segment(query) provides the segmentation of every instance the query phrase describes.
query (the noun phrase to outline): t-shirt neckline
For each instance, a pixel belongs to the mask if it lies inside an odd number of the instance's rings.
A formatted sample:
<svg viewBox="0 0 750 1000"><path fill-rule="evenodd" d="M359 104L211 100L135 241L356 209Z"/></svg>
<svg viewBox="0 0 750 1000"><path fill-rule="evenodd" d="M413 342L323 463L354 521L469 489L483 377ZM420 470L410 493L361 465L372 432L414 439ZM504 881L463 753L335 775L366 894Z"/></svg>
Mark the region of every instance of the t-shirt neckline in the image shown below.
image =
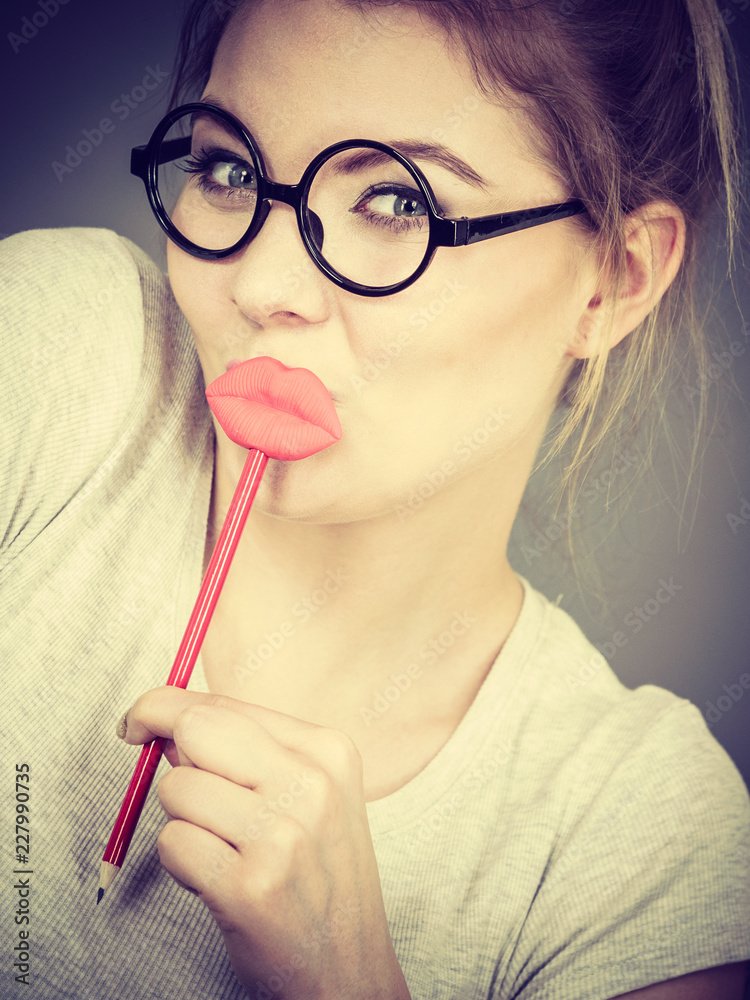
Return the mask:
<svg viewBox="0 0 750 1000"><path fill-rule="evenodd" d="M534 649L541 640L544 615L544 600L526 578L517 573L524 591L521 609L515 623L469 707L449 739L421 771L395 792L365 804L371 833L381 835L390 832L415 820L433 805L473 764L488 741L498 738L498 731L507 726L508 710Z"/></svg>

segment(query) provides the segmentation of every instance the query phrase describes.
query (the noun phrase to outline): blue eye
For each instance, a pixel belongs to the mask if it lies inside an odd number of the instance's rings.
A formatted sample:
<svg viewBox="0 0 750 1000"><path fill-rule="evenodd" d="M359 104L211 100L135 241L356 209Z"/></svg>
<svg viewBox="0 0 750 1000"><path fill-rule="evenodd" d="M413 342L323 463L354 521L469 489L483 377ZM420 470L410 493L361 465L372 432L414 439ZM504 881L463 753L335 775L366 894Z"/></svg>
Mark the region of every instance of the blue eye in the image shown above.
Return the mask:
<svg viewBox="0 0 750 1000"><path fill-rule="evenodd" d="M396 191L378 193L366 200L370 211L378 214L409 218L421 217L426 214L426 207L420 198L411 193L403 194Z"/></svg>
<svg viewBox="0 0 750 1000"><path fill-rule="evenodd" d="M257 179L255 171L252 166L244 161L237 159L236 154L226 150L214 149L207 151L202 149L199 153L193 155L180 165L180 169L197 177L199 186L204 192L212 194L223 193L230 197L232 192L254 194L257 189Z"/></svg>
<svg viewBox="0 0 750 1000"><path fill-rule="evenodd" d="M221 185L235 188L256 190L257 186L255 173L247 164L234 162L221 161L214 162L208 174L212 179Z"/></svg>
<svg viewBox="0 0 750 1000"><path fill-rule="evenodd" d="M357 203L350 211L361 216L371 224L402 231L420 229L427 221L427 209L420 192L394 185L381 185L364 192Z"/></svg>

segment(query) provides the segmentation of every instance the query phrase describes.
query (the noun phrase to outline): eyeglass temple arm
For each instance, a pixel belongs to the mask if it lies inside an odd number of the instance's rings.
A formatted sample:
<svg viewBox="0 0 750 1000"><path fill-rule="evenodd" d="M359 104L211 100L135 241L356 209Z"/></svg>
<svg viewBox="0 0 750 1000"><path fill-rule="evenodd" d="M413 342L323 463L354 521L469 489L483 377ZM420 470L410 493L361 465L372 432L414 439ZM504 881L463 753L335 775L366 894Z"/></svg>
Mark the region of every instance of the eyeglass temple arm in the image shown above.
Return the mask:
<svg viewBox="0 0 750 1000"><path fill-rule="evenodd" d="M562 204L540 207L508 213L471 219L452 220L455 226L454 245L458 246L471 244L492 238L498 235L510 233L532 227L542 223L554 221L587 211L581 200L574 200Z"/></svg>
<svg viewBox="0 0 750 1000"><path fill-rule="evenodd" d="M162 142L160 145L158 165L177 159L190 153L191 147L191 136L185 136ZM145 179L150 157L148 152L149 146L135 146L131 151L131 174Z"/></svg>

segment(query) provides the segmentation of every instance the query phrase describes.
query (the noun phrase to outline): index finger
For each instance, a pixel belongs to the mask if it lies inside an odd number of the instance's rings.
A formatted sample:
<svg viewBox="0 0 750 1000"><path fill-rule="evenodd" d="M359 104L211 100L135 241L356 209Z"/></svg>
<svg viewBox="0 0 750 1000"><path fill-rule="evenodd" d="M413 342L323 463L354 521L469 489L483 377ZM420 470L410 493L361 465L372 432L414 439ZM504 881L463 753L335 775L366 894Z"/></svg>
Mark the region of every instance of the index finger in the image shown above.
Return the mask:
<svg viewBox="0 0 750 1000"><path fill-rule="evenodd" d="M311 736L325 728L320 726L268 708L219 694L197 692L166 685L151 690L140 696L127 714L127 729L124 738L125 742L132 745L147 743L159 736L172 739L175 722L179 714L189 708L198 705L206 705L232 711L252 719L259 724L278 742L289 749L303 751L308 748Z"/></svg>

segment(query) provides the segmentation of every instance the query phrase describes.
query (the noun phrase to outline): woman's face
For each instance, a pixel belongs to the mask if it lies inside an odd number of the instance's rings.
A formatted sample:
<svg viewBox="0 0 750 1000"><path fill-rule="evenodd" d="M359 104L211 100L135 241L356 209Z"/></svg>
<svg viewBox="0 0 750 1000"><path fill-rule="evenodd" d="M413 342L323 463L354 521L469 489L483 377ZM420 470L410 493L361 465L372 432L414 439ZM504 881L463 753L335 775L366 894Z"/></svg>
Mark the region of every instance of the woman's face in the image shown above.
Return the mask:
<svg viewBox="0 0 750 1000"><path fill-rule="evenodd" d="M222 262L203 262L169 245L169 273L175 297L191 325L207 384L224 372L230 363L264 355L315 372L332 394L344 433L338 444L301 462L271 464L255 506L275 516L323 523L348 522L415 507L420 498L437 492L465 490L490 472L497 485L519 495L571 360L565 354L589 297L590 258L570 219L465 247L438 249L428 270L409 288L389 297L367 298L339 289L316 269L303 247L292 207L275 202L261 232L241 254ZM243 122L256 139L272 180L295 184L314 155L332 143L356 137L445 148L481 178L480 185L438 153L416 158L448 217L479 216L564 201L569 194L550 169L540 164L525 140L519 113L489 102L476 90L466 58L449 48L442 31L407 9L388 7L366 15L325 0L271 1L241 11L221 41L203 99L218 101ZM218 456L226 475L238 479L247 451L229 441L217 425Z"/></svg>

